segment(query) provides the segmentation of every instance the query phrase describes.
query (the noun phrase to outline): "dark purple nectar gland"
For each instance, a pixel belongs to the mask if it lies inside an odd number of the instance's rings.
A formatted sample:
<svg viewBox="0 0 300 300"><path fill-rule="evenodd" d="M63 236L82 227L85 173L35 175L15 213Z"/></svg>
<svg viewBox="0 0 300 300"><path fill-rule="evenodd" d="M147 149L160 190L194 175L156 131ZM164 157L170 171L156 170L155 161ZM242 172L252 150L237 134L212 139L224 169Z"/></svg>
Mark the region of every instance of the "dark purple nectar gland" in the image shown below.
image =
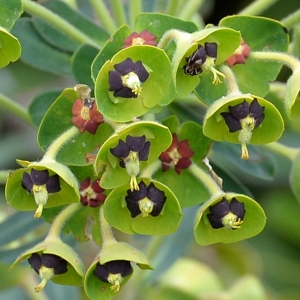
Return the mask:
<svg viewBox="0 0 300 300"><path fill-rule="evenodd" d="M173 137L172 142L170 146L166 151L162 152L159 158L162 162L162 166L163 172L167 171L170 167L174 168L177 174L180 175L182 170L188 168L192 163L191 158L195 153L190 147L187 139L184 140L179 142L177 135L173 132L172 137Z"/></svg>
<svg viewBox="0 0 300 300"><path fill-rule="evenodd" d="M127 58L127 59L120 63L114 65L115 71L109 71L109 91L114 91L113 95L116 97L129 98L137 98L141 94L142 90L141 84L147 80L149 76L149 74L143 64L140 60L133 62L131 58Z"/></svg>
<svg viewBox="0 0 300 300"><path fill-rule="evenodd" d="M243 203L238 201L236 198L232 198L230 202L224 198L216 204L209 207L210 214L206 215L213 229L226 228L237 229L241 228L241 225L243 222L246 211Z"/></svg>
<svg viewBox="0 0 300 300"><path fill-rule="evenodd" d="M49 172L47 169L43 170L37 170L32 167L30 173L24 172L22 177L21 186L34 196L35 201L38 207L34 215L35 218L42 216L43 206L47 204L49 193L55 193L60 191L61 189L59 180L59 176L56 174L49 176Z"/></svg>
<svg viewBox="0 0 300 300"><path fill-rule="evenodd" d="M96 207L100 206L105 201L106 197L106 195L102 193L105 191L99 184L99 179L95 179L94 181L91 181L90 177L88 177L80 183L80 201L83 206Z"/></svg>
<svg viewBox="0 0 300 300"><path fill-rule="evenodd" d="M125 142L120 139L118 145L114 148L110 149L111 154L120 159L120 167L125 168L127 172L130 177L130 185L131 191L135 190L139 190L139 186L138 186L136 178L140 171L140 161L144 161L148 160L149 153L151 144L150 141L146 141L146 136L144 135L139 137L135 137L128 135Z"/></svg>
<svg viewBox="0 0 300 300"><path fill-rule="evenodd" d="M197 50L193 52L191 56L186 58L185 57L187 64L183 66L184 72L187 75L193 76L198 75L203 72L209 71L213 73L213 79L212 83L216 85L216 84L221 83L219 76L225 78L225 75L214 68L215 67L215 63L217 56L217 51L218 45L215 43L210 43L206 42L203 46L199 44Z"/></svg>
<svg viewBox="0 0 300 300"><path fill-rule="evenodd" d="M130 191L132 190L127 190L127 195L125 199L127 207L131 214L131 217L134 218L141 214L143 217L147 217L149 214L154 217L158 216L162 210L166 201L166 197L164 191L160 190L155 187L154 183L151 182L148 187L146 185L142 180L139 184L139 190Z"/></svg>
<svg viewBox="0 0 300 300"><path fill-rule="evenodd" d="M116 261L111 261L106 263L102 265L99 263L97 263L96 268L93 272L94 275L103 282L110 283L111 285L110 289L115 292L117 292L120 290L121 284L124 278L132 274L133 270L130 261L122 260L114 260Z"/></svg>
<svg viewBox="0 0 300 300"><path fill-rule="evenodd" d="M67 261L56 255L52 254L44 254L40 255L37 253L33 253L28 259L28 261L31 266L34 270L40 277L42 279L41 283L37 286L35 288L35 292L40 292L46 285L48 281L52 279L55 275L65 274L68 270L67 265Z"/></svg>
<svg viewBox="0 0 300 300"><path fill-rule="evenodd" d="M222 112L221 114L224 119L226 124L229 129L229 132L233 133L240 130L238 137L242 147L242 152L241 159L248 159L249 157L247 148L247 144L249 144L251 140L253 130L259 126L263 121L265 116L264 111L265 107L259 104L257 98L254 98L250 105L245 99L242 103L232 106L228 106L229 112Z"/></svg>

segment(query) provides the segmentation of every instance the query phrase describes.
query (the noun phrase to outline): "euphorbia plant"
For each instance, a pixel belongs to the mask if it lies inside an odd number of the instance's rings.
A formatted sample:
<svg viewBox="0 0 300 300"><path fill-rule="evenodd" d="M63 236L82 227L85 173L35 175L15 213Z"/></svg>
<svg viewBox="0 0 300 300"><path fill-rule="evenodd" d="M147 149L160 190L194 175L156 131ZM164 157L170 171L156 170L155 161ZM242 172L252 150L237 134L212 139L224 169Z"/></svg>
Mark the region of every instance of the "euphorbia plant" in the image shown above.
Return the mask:
<svg viewBox="0 0 300 300"><path fill-rule="evenodd" d="M289 157L294 163L291 173L291 184L295 195L299 197L297 166L299 150L281 145L279 141L292 120L300 116L299 95L299 31L295 26L300 11L280 22L274 19L255 16L255 9L249 6L247 13L223 18L218 24L204 24L191 8L201 1L165 1L164 12L142 12L142 1L131 1L126 11L123 1L114 1L108 6L102 1L90 1L90 7L100 22L81 13L76 1L64 1L52 0L41 3L28 0L0 0L0 13L1 68L18 59L44 71L73 76L74 84L58 91L46 92L37 96L26 110L4 95L0 95L0 105L32 125L36 130L37 142L43 154L32 162L21 157L16 159L21 168L1 172L7 204L19 211L33 211L37 222L50 223L50 228L41 242L33 231L30 238L31 246L12 264L11 269L25 259L42 280L34 289L43 295L47 282L76 286L90 299L111 299L119 296L125 298L127 285L130 299L151 299L161 292L162 297L177 294L176 287L170 287L174 273L172 267L161 284L158 276L183 253L192 236L195 244L204 246L242 241L258 235L265 228L266 216L262 206L238 177L232 165L241 166L253 176L263 176L270 171L270 158L262 151L271 150ZM292 72L280 86L287 88L281 106L272 98L273 84L284 64L290 68ZM75 241L68 245L65 239L66 233L72 233L72 239L78 242L95 242L96 250L83 245L83 264L75 251ZM220 285L212 275L211 285L200 288L198 296L210 300ZM165 269L153 272L149 259L158 260ZM180 299L190 299L196 295L189 293L188 288L182 287ZM172 249L169 238L178 239L182 232L185 228L179 244ZM254 1L259 9L264 10L264 0ZM291 44L288 30L292 27L294 36ZM240 155L234 144L241 144ZM232 166L224 165L229 156ZM244 281L251 289L253 282Z"/></svg>

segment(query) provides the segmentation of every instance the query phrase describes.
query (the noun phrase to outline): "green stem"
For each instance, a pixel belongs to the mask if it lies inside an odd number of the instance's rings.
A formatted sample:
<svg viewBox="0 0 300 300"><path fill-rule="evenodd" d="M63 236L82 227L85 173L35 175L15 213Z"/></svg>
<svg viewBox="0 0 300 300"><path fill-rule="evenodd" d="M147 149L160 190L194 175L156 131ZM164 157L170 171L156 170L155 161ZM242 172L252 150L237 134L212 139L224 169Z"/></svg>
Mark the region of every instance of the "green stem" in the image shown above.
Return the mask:
<svg viewBox="0 0 300 300"><path fill-rule="evenodd" d="M113 33L117 28L116 24L103 0L89 0L93 8L96 15L101 22L103 26L109 33Z"/></svg>
<svg viewBox="0 0 300 300"><path fill-rule="evenodd" d="M167 5L165 13L169 15L171 15L175 16L177 12L178 2L179 1L169 0Z"/></svg>
<svg viewBox="0 0 300 300"><path fill-rule="evenodd" d="M237 81L234 74L232 70L228 65L224 64L222 64L220 68L220 70L225 76L225 80L228 90L228 94L241 94Z"/></svg>
<svg viewBox="0 0 300 300"><path fill-rule="evenodd" d="M150 178L161 166L161 161L158 159L156 160L145 168L141 173L139 176L139 177L144 178Z"/></svg>
<svg viewBox="0 0 300 300"><path fill-rule="evenodd" d="M186 20L190 20L192 16L196 13L199 8L203 3L205 1L201 0L190 0L185 3L185 4L182 8L181 12L179 14L179 18Z"/></svg>
<svg viewBox="0 0 300 300"><path fill-rule="evenodd" d="M123 25L126 24L127 24L126 18L126 14L125 13L123 4L121 0L113 0L111 1L114 14L115 20L118 27Z"/></svg>
<svg viewBox="0 0 300 300"><path fill-rule="evenodd" d="M27 110L16 102L4 95L0 93L0 107L1 107L6 110L15 115L27 123L32 124L32 121L29 114Z"/></svg>
<svg viewBox="0 0 300 300"><path fill-rule="evenodd" d="M43 157L43 159L47 160L48 159L55 159L57 154L63 145L67 142L72 138L76 136L79 132L78 128L75 126L73 126L61 134L58 138L54 140L50 146L48 148Z"/></svg>
<svg viewBox="0 0 300 300"><path fill-rule="evenodd" d="M267 9L272 5L278 1L279 0L258 0L254 1L249 5L243 9L237 14L241 15L258 15L265 11Z"/></svg>
<svg viewBox="0 0 300 300"><path fill-rule="evenodd" d="M60 235L63 227L67 220L69 220L82 206L83 205L79 202L75 203L73 203L69 205L60 212L54 220L51 225L50 229L46 238L52 239L55 238L59 238Z"/></svg>
<svg viewBox="0 0 300 300"><path fill-rule="evenodd" d="M79 30L74 26L59 16L48 9L40 5L35 2L28 0L22 0L23 7L24 11L32 15L37 16L41 18L48 23L55 27L60 31L64 33L73 39L81 44L86 43L91 45L100 50L100 45L96 43L96 42Z"/></svg>
<svg viewBox="0 0 300 300"><path fill-rule="evenodd" d="M225 193L224 192L221 188L213 178L213 177L198 166L196 164L192 163L188 169L192 174L204 184L212 196L213 197L215 197L219 195L223 195Z"/></svg>
<svg viewBox="0 0 300 300"><path fill-rule="evenodd" d="M288 146L282 144L278 142L273 142L262 146L266 147L272 151L281 155L287 158L291 161L293 161L296 157L300 151L300 149L299 148L295 148Z"/></svg>
<svg viewBox="0 0 300 300"><path fill-rule="evenodd" d="M178 41L179 40L183 43L185 43L185 41L190 42L190 38L191 34L186 32L180 31L176 29L172 29L168 31L162 36L162 37L157 46L158 48L165 49L172 40Z"/></svg>
<svg viewBox="0 0 300 300"><path fill-rule="evenodd" d="M133 27L135 18L142 12L142 1L140 0L130 0L129 7L129 18L131 26Z"/></svg>
<svg viewBox="0 0 300 300"><path fill-rule="evenodd" d="M272 61L284 64L290 68L294 71L299 68L300 68L300 62L297 58L290 55L286 53L274 52L258 52L253 51L255 52L251 52L248 58L256 60Z"/></svg>
<svg viewBox="0 0 300 300"><path fill-rule="evenodd" d="M103 209L103 205L101 205L99 211L99 217L101 229L102 241L103 241L102 248L106 247L112 244L117 242L112 232L111 227L105 218Z"/></svg>
<svg viewBox="0 0 300 300"><path fill-rule="evenodd" d="M0 184L4 184L2 185L6 184L7 179L9 176L9 174L10 172L6 170L1 170L0 173Z"/></svg>
<svg viewBox="0 0 300 300"><path fill-rule="evenodd" d="M300 23L300 8L294 12L283 19L282 18L281 22L286 28L290 29L295 25Z"/></svg>

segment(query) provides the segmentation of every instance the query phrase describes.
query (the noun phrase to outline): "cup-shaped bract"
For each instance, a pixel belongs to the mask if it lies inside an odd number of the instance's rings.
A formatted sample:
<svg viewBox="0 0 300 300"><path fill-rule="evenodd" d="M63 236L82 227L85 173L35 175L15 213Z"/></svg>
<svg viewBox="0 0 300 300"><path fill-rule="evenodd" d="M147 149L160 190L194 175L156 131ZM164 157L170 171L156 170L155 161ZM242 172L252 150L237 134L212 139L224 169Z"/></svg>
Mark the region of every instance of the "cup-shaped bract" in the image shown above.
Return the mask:
<svg viewBox="0 0 300 300"><path fill-rule="evenodd" d="M210 200L202 204L197 213L194 231L196 242L200 245L207 245L220 242L225 243L235 242L255 236L262 231L266 223L266 216L261 206L255 201L246 195L231 193L222 193L211 198Z"/></svg>
<svg viewBox="0 0 300 300"><path fill-rule="evenodd" d="M120 187L113 190L106 199L104 206L104 214L108 223L119 230L129 234L135 234L135 233L151 235L158 235L169 234L173 232L178 228L182 215L181 209L177 198L169 188L160 182L144 178L139 183L140 190L131 192L129 184ZM145 199L146 198L156 205L160 206L159 212L156 210L154 214L148 213L144 213L143 208L145 205ZM140 195L143 194L144 198L140 199ZM140 204L139 200L143 200L144 200ZM140 208L136 208L138 204Z"/></svg>
<svg viewBox="0 0 300 300"><path fill-rule="evenodd" d="M146 45L132 46L119 51L112 59L107 61L100 70L96 79L95 86L95 95L99 111L106 117L118 122L125 122L133 120L136 117L140 117L156 106L163 97L171 82L171 63L168 57L164 51L155 47Z"/></svg>
<svg viewBox="0 0 300 300"><path fill-rule="evenodd" d="M133 270L130 263L135 263L142 269L152 269L152 268L145 255L140 251L128 244L123 242L113 242L106 245L101 249L99 254L87 270L84 281L84 288L87 295L92 299L112 299L116 294L122 288L132 275ZM110 272L113 272L115 276L109 277ZM119 282L116 281L117 278Z"/></svg>
<svg viewBox="0 0 300 300"><path fill-rule="evenodd" d="M10 33L4 28L0 27L0 39L1 43L0 54L0 68L2 68L6 66L11 62L15 61L20 57L21 53L21 46L17 38Z"/></svg>
<svg viewBox="0 0 300 300"><path fill-rule="evenodd" d="M43 207L47 208L57 206L78 202L80 198L79 193L79 188L77 180L71 171L64 165L50 159L37 162L17 161L25 168L18 169L11 174L10 175L7 181L5 193L8 204L9 204L16 209L23 211L27 211L36 210L36 217L39 217L42 213Z"/></svg>
<svg viewBox="0 0 300 300"><path fill-rule="evenodd" d="M119 130L106 141L101 147L95 161L94 166L96 173L105 167L106 169L100 180L100 185L106 189L111 189L126 184L131 179L126 168L120 165L120 158L112 154L112 149L115 149L120 143L125 143L129 139L145 136L146 143L150 142L150 147L148 157L145 161L140 160L139 165L140 172L144 167L151 163L158 158L160 154L170 146L172 140L172 136L168 128L155 122L141 121L125 126Z"/></svg>
<svg viewBox="0 0 300 300"><path fill-rule="evenodd" d="M211 27L190 34L186 33L182 34L178 31L177 43L177 47L172 60L173 66L173 79L175 83L177 93L182 97L184 97L191 93L200 82L200 78L198 73L192 76L185 73L186 65L190 63L198 65L197 58L194 62L192 58L196 55L197 48L199 51L199 46L205 49L204 58L201 62L205 63L206 57L210 57L214 62L211 69L212 72L203 72L204 76L209 76L213 79L214 71L218 72L213 66L217 66L226 60L236 49L240 45L241 39L239 32L229 28ZM214 50L210 48L214 46Z"/></svg>
<svg viewBox="0 0 300 300"><path fill-rule="evenodd" d="M39 256L46 255L52 255L62 259L67 262L67 271L61 274L55 275L50 279L55 283L63 285L67 285L80 286L83 284L84 268L83 264L81 260L75 251L71 247L64 243L58 238L48 237L43 241L32 248L26 251L19 256L11 266L10 269L11 269L22 261L29 258L33 255L39 254ZM35 269L33 263L33 268Z"/></svg>
<svg viewBox="0 0 300 300"><path fill-rule="evenodd" d="M203 134L215 141L224 141L232 143L242 144L265 144L273 142L280 138L284 130L284 125L282 117L280 113L274 105L265 99L249 94L230 94L214 102L208 109L204 119L203 128ZM243 136L242 131L246 132L247 137ZM245 129L243 123L247 124Z"/></svg>

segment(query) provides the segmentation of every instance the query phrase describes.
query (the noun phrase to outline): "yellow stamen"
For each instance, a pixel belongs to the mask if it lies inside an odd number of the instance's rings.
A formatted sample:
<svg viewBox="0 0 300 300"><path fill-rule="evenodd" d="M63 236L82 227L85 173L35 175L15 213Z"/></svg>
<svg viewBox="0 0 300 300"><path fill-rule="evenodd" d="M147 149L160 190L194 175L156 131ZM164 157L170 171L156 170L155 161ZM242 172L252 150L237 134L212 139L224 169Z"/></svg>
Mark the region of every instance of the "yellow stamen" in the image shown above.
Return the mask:
<svg viewBox="0 0 300 300"><path fill-rule="evenodd" d="M243 220L242 220L236 216L236 215L231 212L230 212L222 218L222 224L227 228L231 228L238 229L242 227L240 226L243 222Z"/></svg>
<svg viewBox="0 0 300 300"><path fill-rule="evenodd" d="M146 217L152 212L154 204L153 203L153 202L146 197L138 201L138 204L140 209L142 213L142 216L145 217Z"/></svg>
<svg viewBox="0 0 300 300"><path fill-rule="evenodd" d="M110 273L107 279L107 280L113 285L109 288L116 293L117 292L120 290L120 286L123 279L120 273L116 274L112 274Z"/></svg>

